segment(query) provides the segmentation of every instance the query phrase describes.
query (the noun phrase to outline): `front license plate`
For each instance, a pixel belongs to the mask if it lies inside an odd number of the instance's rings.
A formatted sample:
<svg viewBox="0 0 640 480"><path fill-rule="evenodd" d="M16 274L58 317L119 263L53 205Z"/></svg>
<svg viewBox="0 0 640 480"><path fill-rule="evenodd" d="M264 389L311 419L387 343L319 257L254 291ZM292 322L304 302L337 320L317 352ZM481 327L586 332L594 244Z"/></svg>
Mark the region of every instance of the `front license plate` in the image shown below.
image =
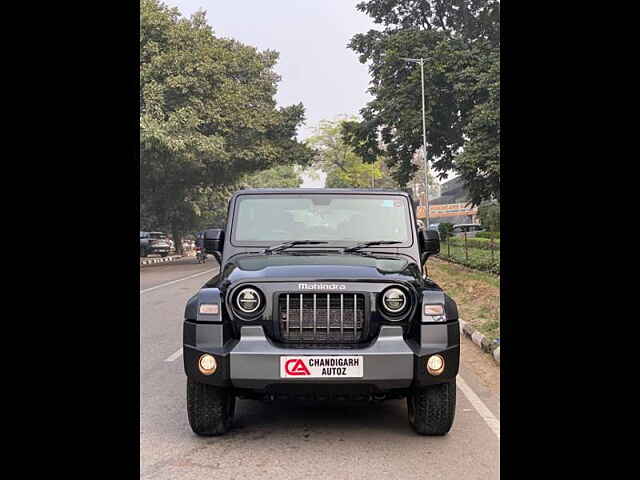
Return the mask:
<svg viewBox="0 0 640 480"><path fill-rule="evenodd" d="M363 378L363 357L350 355L348 356L284 356L280 357L280 378Z"/></svg>

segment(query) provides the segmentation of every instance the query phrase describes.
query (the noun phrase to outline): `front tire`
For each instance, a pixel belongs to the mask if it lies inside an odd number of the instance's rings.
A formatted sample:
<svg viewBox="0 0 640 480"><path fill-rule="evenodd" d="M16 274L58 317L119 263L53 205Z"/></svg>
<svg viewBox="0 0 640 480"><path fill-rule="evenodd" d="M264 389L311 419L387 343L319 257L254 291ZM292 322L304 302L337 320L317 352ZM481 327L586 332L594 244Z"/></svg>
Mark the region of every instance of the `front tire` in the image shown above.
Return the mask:
<svg viewBox="0 0 640 480"><path fill-rule="evenodd" d="M455 414L456 398L456 383L454 379L454 382L435 385L420 389L413 390L407 397L409 423L418 434L425 435L444 435L449 432L453 422Z"/></svg>
<svg viewBox="0 0 640 480"><path fill-rule="evenodd" d="M217 387L210 385L199 383L189 379L187 381L187 410L189 423L194 433L203 436L210 436L221 435L227 432L231 426L235 409L235 396L231 389Z"/></svg>

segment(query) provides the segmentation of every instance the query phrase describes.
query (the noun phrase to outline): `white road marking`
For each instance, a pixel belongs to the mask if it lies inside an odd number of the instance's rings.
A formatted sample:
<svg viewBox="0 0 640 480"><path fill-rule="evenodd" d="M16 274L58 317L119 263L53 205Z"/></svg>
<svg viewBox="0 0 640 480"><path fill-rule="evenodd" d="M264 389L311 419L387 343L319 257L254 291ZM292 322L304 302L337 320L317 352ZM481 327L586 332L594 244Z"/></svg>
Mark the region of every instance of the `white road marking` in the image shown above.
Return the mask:
<svg viewBox="0 0 640 480"><path fill-rule="evenodd" d="M457 380L457 384L470 402L499 440L500 438L500 422L496 417L469 386L459 374Z"/></svg>
<svg viewBox="0 0 640 480"><path fill-rule="evenodd" d="M173 362L183 354L183 349L181 348L175 352L164 361L166 362Z"/></svg>
<svg viewBox="0 0 640 480"><path fill-rule="evenodd" d="M152 287L142 290L140 290L140 294L146 293L163 287L193 278L218 270L218 267L208 270L186 277L168 282Z"/></svg>

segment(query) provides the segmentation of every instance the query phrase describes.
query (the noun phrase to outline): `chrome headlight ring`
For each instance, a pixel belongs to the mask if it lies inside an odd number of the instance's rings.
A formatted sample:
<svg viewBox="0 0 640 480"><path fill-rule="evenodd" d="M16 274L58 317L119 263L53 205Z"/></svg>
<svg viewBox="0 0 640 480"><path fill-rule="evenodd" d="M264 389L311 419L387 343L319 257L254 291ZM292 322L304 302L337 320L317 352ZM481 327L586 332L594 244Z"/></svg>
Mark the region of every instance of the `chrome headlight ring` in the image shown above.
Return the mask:
<svg viewBox="0 0 640 480"><path fill-rule="evenodd" d="M262 307L262 299L260 294L257 289L250 287L245 287L236 293L234 303L237 308L244 314L249 315L255 314Z"/></svg>

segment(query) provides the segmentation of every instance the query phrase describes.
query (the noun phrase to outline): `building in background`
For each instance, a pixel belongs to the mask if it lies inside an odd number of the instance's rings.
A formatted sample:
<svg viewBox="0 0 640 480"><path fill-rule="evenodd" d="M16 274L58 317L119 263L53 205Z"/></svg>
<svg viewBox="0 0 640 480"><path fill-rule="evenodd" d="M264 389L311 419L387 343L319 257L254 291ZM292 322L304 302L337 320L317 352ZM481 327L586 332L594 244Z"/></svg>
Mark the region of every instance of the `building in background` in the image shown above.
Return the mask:
<svg viewBox="0 0 640 480"><path fill-rule="evenodd" d="M440 185L440 196L436 198L429 198L430 216L429 220L430 224L439 223L450 223L454 224L469 223L479 223L477 207L472 207L468 204L470 197L462 181L461 177L456 177L445 182ZM424 208L418 210L418 218L424 218Z"/></svg>

